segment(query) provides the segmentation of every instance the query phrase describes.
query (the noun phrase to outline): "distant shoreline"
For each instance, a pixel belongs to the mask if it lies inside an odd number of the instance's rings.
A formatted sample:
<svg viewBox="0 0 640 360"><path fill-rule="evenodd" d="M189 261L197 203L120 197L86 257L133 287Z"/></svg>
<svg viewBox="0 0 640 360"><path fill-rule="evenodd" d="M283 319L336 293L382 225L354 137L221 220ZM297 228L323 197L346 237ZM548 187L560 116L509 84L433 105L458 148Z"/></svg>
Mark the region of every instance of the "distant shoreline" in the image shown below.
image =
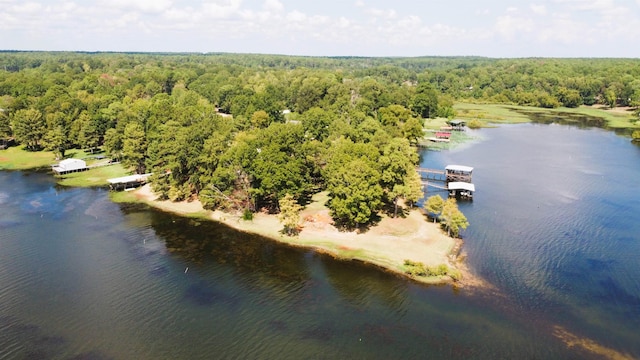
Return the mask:
<svg viewBox="0 0 640 360"><path fill-rule="evenodd" d="M198 200L177 202L158 200L148 184L132 192L125 201L141 202L160 210L187 216L195 216L219 222L239 231L260 235L290 246L309 249L343 260L358 261L424 284L451 284L461 287L483 287L488 286L471 273L457 256L463 244L463 240L452 238L443 233L438 224L427 221L421 211L417 209L410 210L404 218L395 218L383 217L381 222L364 233L348 232L340 231L333 226L321 195L315 196L312 202L301 213L302 229L298 236L290 237L280 233L282 226L275 215L256 213L251 221L242 220L240 215L231 214L217 210L213 211L205 210ZM405 259L422 263L433 268L443 263L461 274L461 278L458 282L447 276L412 276L406 273L404 267Z"/></svg>

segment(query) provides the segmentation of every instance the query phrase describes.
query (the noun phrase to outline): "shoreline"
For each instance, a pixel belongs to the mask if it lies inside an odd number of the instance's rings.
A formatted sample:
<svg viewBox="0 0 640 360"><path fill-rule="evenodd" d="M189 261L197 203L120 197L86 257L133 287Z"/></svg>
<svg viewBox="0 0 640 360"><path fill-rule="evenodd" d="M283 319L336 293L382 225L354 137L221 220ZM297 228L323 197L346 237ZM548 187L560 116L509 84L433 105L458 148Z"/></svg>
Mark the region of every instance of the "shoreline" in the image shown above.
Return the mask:
<svg viewBox="0 0 640 360"><path fill-rule="evenodd" d="M383 217L381 221L364 233L340 231L333 226L328 209L323 205L327 195L322 193L314 195L312 202L303 209L300 214L302 229L298 235L292 237L281 234L282 225L274 214L255 213L253 220L247 221L242 219L240 214L232 214L216 210L205 210L199 200L172 202L168 200L158 200L148 183L130 193L129 201L141 202L160 210L186 216L196 216L221 223L239 231L260 235L282 244L312 250L344 261L357 261L423 284L437 285L450 284L457 287L490 288L485 282L473 275L465 265L460 254L464 240L447 236L437 224L427 221L419 209L411 209L404 218L395 218ZM460 280L454 281L450 276L433 276L427 277L413 276L404 272L404 260L420 262L431 268L443 264L460 273Z"/></svg>

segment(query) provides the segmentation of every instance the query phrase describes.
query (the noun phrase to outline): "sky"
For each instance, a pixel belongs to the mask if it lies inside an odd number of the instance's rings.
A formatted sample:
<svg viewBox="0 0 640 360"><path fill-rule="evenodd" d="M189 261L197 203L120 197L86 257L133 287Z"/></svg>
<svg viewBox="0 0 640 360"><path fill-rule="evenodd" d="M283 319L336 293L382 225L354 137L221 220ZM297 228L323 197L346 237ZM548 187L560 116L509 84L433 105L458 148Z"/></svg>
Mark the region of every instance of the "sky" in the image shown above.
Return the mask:
<svg viewBox="0 0 640 360"><path fill-rule="evenodd" d="M525 57L640 57L640 0L539 0L531 1L481 0L297 0L0 0L0 50L180 52L202 52L253 53L316 56L480 56L504 58Z"/></svg>

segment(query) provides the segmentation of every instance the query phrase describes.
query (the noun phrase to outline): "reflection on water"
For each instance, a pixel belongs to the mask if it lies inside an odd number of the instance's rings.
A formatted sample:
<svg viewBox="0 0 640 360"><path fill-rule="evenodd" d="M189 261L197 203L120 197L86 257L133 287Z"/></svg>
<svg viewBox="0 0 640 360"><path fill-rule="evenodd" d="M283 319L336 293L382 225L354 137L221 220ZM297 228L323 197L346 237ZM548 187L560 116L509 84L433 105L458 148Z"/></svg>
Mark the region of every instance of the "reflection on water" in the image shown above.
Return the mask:
<svg viewBox="0 0 640 360"><path fill-rule="evenodd" d="M547 125L553 124L568 125L582 129L596 128L601 129L606 129L610 131L614 131L617 135L625 136L629 137L634 130L630 128L612 128L608 126L608 122L602 117L571 112L566 112L562 111L558 112L543 111L541 112L534 109L521 109L511 108L511 110L527 116L532 122Z"/></svg>
<svg viewBox="0 0 640 360"><path fill-rule="evenodd" d="M637 315L640 286L637 275L640 271L640 264L629 255L640 252L639 223L634 219L640 211L640 182L636 181L640 171L640 154L627 139L599 129L585 130L558 124L550 125L526 124L483 130L483 136L489 140L473 145L468 151L432 153L423 156L426 166L435 167L450 163L468 164L475 166L474 179L477 190L474 202L460 205L472 225L465 233L465 250L472 268L504 291L521 307L535 312L549 321L565 325L568 329L614 348L621 348L633 354L639 354L640 319Z"/></svg>
<svg viewBox="0 0 640 360"><path fill-rule="evenodd" d="M423 286L356 262L343 262L308 251L287 247L260 237L241 233L212 222L175 216L132 204L113 204L102 189L70 189L56 187L48 174L0 171L0 359L29 358L155 359L160 358L351 358L384 359L406 357L443 359L494 358L600 358L584 348L594 344L607 353L639 357L640 295L636 214L640 208L638 177L640 153L625 140L609 133L554 125L521 125L481 130L484 140L461 151L423 153L423 166L436 167L457 163L475 166L474 181L478 189L474 202L459 203L472 225L465 233L465 250L470 268L497 286L499 293L455 291L450 286Z"/></svg>

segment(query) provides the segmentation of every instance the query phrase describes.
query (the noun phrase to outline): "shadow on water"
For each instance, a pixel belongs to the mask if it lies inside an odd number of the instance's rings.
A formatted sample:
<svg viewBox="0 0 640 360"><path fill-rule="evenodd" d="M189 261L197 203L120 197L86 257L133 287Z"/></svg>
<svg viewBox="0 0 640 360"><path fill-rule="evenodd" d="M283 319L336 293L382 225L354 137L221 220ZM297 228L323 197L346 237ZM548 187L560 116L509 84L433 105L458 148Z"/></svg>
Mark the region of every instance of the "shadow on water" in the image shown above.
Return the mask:
<svg viewBox="0 0 640 360"><path fill-rule="evenodd" d="M222 289L218 289L215 285L209 284L205 281L201 281L191 285L184 291L184 299L196 305L206 307L216 305L221 305L233 310L237 309L241 302L241 300L236 296L230 295L226 293Z"/></svg>
<svg viewBox="0 0 640 360"><path fill-rule="evenodd" d="M113 358L96 351L89 351L69 358L69 360L109 360L113 359Z"/></svg>
<svg viewBox="0 0 640 360"><path fill-rule="evenodd" d="M312 282L304 251L277 243L270 239L236 230L225 225L212 221L188 218L151 209L146 206L122 204L123 212L130 214L139 212L149 217L150 228L174 258L180 259L193 268L200 268L204 271L227 272L234 275L234 281L240 281L246 289L257 291L267 289L269 296L285 296L278 293L288 294L291 289L303 289ZM225 301L220 292L203 283L194 285L186 291L185 298L197 304L206 305L212 302ZM150 271L153 275L160 276L169 272L165 265L157 265ZM289 290L282 291L283 287Z"/></svg>
<svg viewBox="0 0 640 360"><path fill-rule="evenodd" d="M337 292L339 292L343 299L351 304L354 310L360 312L364 311L370 307L373 302L379 301L399 314L405 314L407 303L409 282L403 279L399 279L398 276L354 262L336 261L332 259L322 258L321 262L328 281Z"/></svg>
<svg viewBox="0 0 640 360"><path fill-rule="evenodd" d="M19 359L36 359L40 360L47 359L111 359L111 357L97 351L92 351L75 355L68 356L68 341L63 337L45 333L39 326L32 324L24 323L13 317L10 316L0 317L0 329L2 329L2 333L0 337L0 356L11 354L10 358ZM10 343L3 343L9 338Z"/></svg>
<svg viewBox="0 0 640 360"><path fill-rule="evenodd" d="M640 314L640 297L629 292L619 285L618 285L616 281L610 277L608 277L598 282L601 287L601 291L598 298L607 303L626 305L627 313L632 314L637 318Z"/></svg>
<svg viewBox="0 0 640 360"><path fill-rule="evenodd" d="M302 340L314 340L323 342L327 342L331 341L335 337L340 336L338 328L331 322L325 322L320 324L309 326L299 333Z"/></svg>
<svg viewBox="0 0 640 360"><path fill-rule="evenodd" d="M512 111L525 115L534 123L543 124L550 124L571 125L582 129L595 128L600 128L613 131L618 135L630 136L634 129L616 128L612 128L607 125L607 121L601 117L569 112L543 112L532 110L519 109L511 108Z"/></svg>

